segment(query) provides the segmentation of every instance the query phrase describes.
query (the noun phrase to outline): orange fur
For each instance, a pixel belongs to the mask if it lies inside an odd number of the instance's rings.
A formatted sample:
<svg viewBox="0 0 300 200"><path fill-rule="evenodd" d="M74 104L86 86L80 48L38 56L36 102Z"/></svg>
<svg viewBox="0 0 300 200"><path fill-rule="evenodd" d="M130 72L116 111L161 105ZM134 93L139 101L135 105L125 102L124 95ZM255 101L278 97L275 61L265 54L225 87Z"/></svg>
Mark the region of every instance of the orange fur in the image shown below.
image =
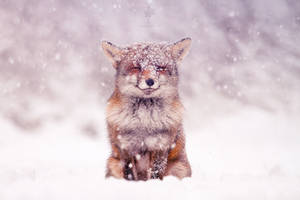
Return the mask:
<svg viewBox="0 0 300 200"><path fill-rule="evenodd" d="M107 172L106 177L113 176L116 178L120 178L119 179L123 178L123 168L121 163L120 160L113 157L109 157L107 161Z"/></svg>

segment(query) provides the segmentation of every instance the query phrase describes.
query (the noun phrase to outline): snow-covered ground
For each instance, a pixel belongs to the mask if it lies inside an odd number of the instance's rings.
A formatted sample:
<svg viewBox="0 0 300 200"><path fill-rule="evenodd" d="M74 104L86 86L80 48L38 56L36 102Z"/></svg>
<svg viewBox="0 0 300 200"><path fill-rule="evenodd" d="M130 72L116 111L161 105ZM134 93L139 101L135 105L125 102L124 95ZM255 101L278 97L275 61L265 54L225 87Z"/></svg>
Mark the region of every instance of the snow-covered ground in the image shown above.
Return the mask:
<svg viewBox="0 0 300 200"><path fill-rule="evenodd" d="M296 200L300 199L300 12L299 1L270 0L236 1L213 0L209 1L160 1L156 0L136 1L107 0L103 1L58 1L21 0L17 1L0 1L0 200L81 199L243 199L265 199ZM180 91L185 110L184 127L187 138L187 153L192 166L193 176L181 181L173 177L166 177L163 181L133 182L104 178L106 159L110 152L105 125L104 107L107 99L112 91L114 70L100 49L100 41L104 39L120 45L142 41L175 41L188 36L193 40L191 51L180 67Z"/></svg>

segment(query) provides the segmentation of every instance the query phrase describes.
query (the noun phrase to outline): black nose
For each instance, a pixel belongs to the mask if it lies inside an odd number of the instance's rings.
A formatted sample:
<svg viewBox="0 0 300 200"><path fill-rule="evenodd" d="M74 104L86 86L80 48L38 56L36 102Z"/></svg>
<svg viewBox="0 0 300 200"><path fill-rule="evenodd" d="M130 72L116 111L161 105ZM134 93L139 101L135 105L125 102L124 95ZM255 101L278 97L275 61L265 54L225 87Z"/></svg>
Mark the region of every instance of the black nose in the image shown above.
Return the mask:
<svg viewBox="0 0 300 200"><path fill-rule="evenodd" d="M146 82L147 85L150 86L154 85L154 80L152 79L147 79Z"/></svg>

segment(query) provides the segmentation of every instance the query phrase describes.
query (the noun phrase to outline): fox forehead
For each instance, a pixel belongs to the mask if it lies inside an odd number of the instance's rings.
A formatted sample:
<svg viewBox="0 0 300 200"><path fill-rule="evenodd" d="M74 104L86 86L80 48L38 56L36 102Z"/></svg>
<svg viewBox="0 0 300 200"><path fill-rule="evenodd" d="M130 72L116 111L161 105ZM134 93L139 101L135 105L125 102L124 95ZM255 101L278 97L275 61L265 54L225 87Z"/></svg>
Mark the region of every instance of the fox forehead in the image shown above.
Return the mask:
<svg viewBox="0 0 300 200"><path fill-rule="evenodd" d="M172 65L174 62L172 58L171 51L170 47L165 43L139 43L130 46L123 49L123 53L122 55L121 62L126 63L131 63L134 65L138 65L142 68L146 68L150 66L154 66L156 65L163 66Z"/></svg>

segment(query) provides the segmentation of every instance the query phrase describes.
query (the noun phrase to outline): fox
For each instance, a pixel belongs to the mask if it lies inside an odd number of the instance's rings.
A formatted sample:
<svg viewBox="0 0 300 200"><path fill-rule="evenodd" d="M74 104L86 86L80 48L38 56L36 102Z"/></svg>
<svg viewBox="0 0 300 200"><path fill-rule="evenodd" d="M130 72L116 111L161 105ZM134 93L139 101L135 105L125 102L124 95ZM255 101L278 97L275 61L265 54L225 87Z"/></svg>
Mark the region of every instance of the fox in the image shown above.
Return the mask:
<svg viewBox="0 0 300 200"><path fill-rule="evenodd" d="M187 157L185 145L185 136L183 130L183 105L181 102L178 91L179 76L178 73L178 67L183 59L187 54L191 45L191 38L185 38L175 43L159 42L155 43L151 42L137 43L123 47L118 46L106 41L102 41L101 45L104 53L111 62L116 71L115 78L115 87L113 92L107 103L106 110L106 121L111 149L111 154L107 160L106 173L105 178L111 177L133 181L146 181L150 179L158 179L162 180L166 176L174 176L180 179L187 177L191 177L192 172L190 164Z"/></svg>

